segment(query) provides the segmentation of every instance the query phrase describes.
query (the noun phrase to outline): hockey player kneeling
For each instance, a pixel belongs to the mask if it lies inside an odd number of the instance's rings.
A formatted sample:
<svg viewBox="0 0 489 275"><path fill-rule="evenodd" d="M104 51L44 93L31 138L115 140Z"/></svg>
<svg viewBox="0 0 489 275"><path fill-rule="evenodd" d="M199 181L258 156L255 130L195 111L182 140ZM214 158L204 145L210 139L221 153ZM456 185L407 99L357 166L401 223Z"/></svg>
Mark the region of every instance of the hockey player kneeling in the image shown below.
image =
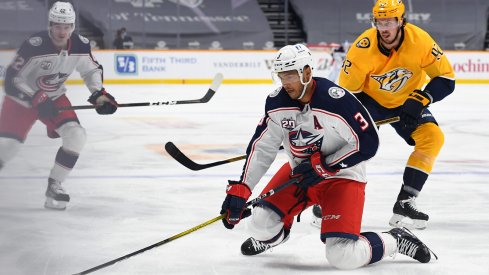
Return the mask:
<svg viewBox="0 0 489 275"><path fill-rule="evenodd" d="M423 263L431 261L431 250L407 229L395 228L385 232L360 232L366 182L366 161L374 156L380 143L375 123L366 110L352 94L327 79L312 76L313 62L309 49L302 44L286 46L279 50L274 61L273 70L274 78L281 83L281 87L268 96L265 105L265 112L247 148L247 158L239 181L230 181L221 211L226 217L223 221L226 228L231 229L249 214L245 206L254 188L273 162L282 143L289 160L276 173L262 191L262 195L295 177L300 181L266 198L254 208L248 222L251 236L241 246L242 255L257 255L285 242L290 236L294 217L310 206L317 204L321 207L322 213L320 238L325 244L326 257L329 263L339 269L353 269L380 261L385 256L401 253Z"/></svg>

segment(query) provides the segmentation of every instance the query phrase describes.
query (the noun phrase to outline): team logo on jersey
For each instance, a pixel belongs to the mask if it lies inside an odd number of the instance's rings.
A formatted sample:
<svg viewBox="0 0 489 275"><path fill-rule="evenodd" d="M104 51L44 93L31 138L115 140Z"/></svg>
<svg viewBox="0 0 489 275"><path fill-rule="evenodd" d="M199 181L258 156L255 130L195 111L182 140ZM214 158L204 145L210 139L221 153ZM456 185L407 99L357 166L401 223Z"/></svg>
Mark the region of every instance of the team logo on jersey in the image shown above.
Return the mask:
<svg viewBox="0 0 489 275"><path fill-rule="evenodd" d="M369 48L370 46L370 42L369 38L365 37L363 38L355 45L359 48Z"/></svg>
<svg viewBox="0 0 489 275"><path fill-rule="evenodd" d="M315 152L320 151L323 141L323 136L318 134L313 134L307 131L301 129L289 132L289 140L291 152L294 157L303 158L307 158Z"/></svg>
<svg viewBox="0 0 489 275"><path fill-rule="evenodd" d="M42 43L42 38L40 37L32 37L29 39L29 43L33 46L40 46Z"/></svg>
<svg viewBox="0 0 489 275"><path fill-rule="evenodd" d="M329 95L333 98L338 99L344 96L346 92L345 91L345 90L339 87L332 87L328 89L328 91Z"/></svg>
<svg viewBox="0 0 489 275"><path fill-rule="evenodd" d="M394 93L398 91L403 88L409 79L413 76L412 72L404 68L397 68L382 75L372 75L371 77L377 81L380 85L380 89L386 91Z"/></svg>
<svg viewBox="0 0 489 275"><path fill-rule="evenodd" d="M69 76L69 74L60 73L56 73L56 74L47 75L39 77L37 80L37 86L38 86L40 90L47 92L53 92L59 89Z"/></svg>

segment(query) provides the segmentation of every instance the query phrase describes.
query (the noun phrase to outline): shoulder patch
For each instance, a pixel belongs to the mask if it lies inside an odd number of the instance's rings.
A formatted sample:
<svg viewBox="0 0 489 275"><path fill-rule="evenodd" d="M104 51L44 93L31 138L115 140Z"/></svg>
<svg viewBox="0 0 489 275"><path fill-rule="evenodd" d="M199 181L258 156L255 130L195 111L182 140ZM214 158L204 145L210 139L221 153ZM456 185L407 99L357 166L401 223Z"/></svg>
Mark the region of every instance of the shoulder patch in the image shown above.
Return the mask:
<svg viewBox="0 0 489 275"><path fill-rule="evenodd" d="M41 37L37 36L36 37L32 37L29 39L29 43L33 46L39 46L41 45L43 40L42 39Z"/></svg>
<svg viewBox="0 0 489 275"><path fill-rule="evenodd" d="M359 48L369 48L370 46L370 41L368 37L365 37L363 38L355 45Z"/></svg>
<svg viewBox="0 0 489 275"><path fill-rule="evenodd" d="M278 95L282 88L283 87L279 87L271 93L270 92L269 97L274 97Z"/></svg>
<svg viewBox="0 0 489 275"><path fill-rule="evenodd" d="M330 87L328 90L329 95L333 98L336 99L338 99L344 96L346 92L345 91L345 90L339 87Z"/></svg>
<svg viewBox="0 0 489 275"><path fill-rule="evenodd" d="M88 39L85 37L81 35L79 35L80 40L84 43L87 44L90 42L89 39Z"/></svg>

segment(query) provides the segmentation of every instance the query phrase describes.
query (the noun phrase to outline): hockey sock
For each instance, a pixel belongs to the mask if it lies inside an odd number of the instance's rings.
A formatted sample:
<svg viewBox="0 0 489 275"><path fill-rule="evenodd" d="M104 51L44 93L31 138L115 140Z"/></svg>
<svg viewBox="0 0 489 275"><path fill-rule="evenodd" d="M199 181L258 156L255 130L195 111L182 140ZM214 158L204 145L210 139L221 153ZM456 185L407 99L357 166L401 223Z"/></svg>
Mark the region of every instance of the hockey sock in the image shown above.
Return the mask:
<svg viewBox="0 0 489 275"><path fill-rule="evenodd" d="M419 170L414 169L410 167L406 167L404 172L403 179L404 183L402 186L399 194L397 200L405 200L410 197L417 196L422 189L428 177L428 174Z"/></svg>
<svg viewBox="0 0 489 275"><path fill-rule="evenodd" d="M379 234L372 232L362 232L361 235L367 239L370 245L371 249L371 253L372 253L369 264L371 264L379 261L383 258L384 254L384 243L381 237Z"/></svg>
<svg viewBox="0 0 489 275"><path fill-rule="evenodd" d="M78 159L79 155L65 150L61 146L58 151L56 156L55 163L52 169L49 177L60 182L64 181L75 165Z"/></svg>

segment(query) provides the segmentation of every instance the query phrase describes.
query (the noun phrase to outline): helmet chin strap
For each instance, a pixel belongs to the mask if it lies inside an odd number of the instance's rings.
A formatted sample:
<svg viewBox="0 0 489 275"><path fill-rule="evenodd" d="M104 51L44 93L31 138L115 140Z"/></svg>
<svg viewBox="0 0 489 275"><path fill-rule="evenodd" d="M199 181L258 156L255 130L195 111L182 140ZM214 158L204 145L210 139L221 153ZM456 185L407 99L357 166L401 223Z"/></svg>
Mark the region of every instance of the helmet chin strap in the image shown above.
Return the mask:
<svg viewBox="0 0 489 275"><path fill-rule="evenodd" d="M300 72L301 80L301 84L305 85L304 86L301 94L298 98L298 100L302 99L305 94L306 90L306 89L308 85L311 82L312 78L312 74L310 78L307 82L304 83L302 79L303 74L301 73Z"/></svg>

